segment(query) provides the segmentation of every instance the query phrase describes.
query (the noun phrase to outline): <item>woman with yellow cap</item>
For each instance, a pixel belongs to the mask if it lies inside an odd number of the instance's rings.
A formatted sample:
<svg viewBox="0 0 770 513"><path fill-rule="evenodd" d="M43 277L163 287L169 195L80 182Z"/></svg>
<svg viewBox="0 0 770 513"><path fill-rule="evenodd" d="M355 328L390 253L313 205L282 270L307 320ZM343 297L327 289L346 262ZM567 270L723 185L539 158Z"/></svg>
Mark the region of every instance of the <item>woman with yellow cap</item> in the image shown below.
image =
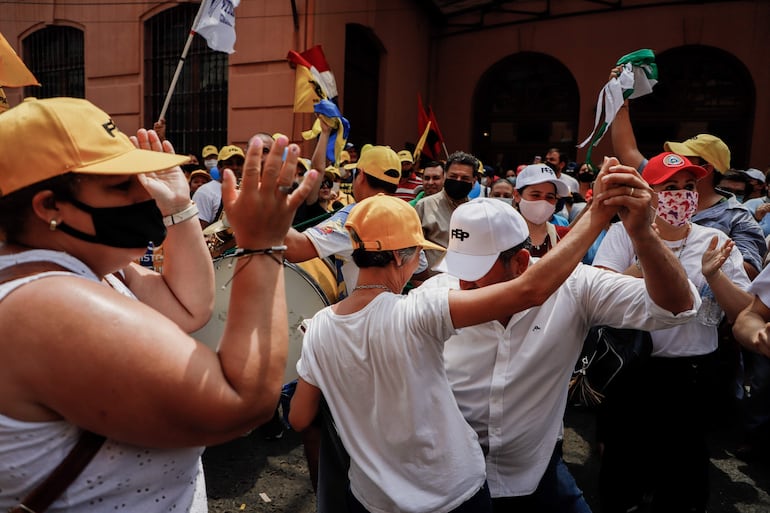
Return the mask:
<svg viewBox="0 0 770 513"><path fill-rule="evenodd" d="M282 261L277 256L295 210L315 181L315 173L292 195L286 192L295 172L298 148L291 144L285 164L280 163L287 139L277 141L262 167L262 142L250 146L239 191L232 171L224 172L223 203L240 248L230 287L231 301L225 330L216 353L186 334L206 324L213 307L214 273L180 164L187 160L154 133L140 130L134 145L105 113L82 98L27 100L1 115L0 148L7 153L22 151L28 158L0 161L0 227L4 233L0 254L0 360L4 362L0 383L0 510L73 512L136 511L206 511L200 456L204 446L236 438L270 418L278 401L286 361L288 336ZM83 470L67 472L66 493L41 485L69 453L88 462ZM144 254L148 244L166 241L162 275L132 263ZM257 218L269 219L270 223L254 223Z"/></svg>

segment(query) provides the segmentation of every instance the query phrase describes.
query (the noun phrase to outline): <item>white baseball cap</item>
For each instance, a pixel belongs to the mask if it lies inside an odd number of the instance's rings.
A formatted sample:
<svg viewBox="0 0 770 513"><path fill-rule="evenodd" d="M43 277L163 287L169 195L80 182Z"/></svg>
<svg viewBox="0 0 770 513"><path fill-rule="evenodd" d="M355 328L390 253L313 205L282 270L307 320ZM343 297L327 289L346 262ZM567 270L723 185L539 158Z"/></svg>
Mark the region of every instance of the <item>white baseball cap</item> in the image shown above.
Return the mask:
<svg viewBox="0 0 770 513"><path fill-rule="evenodd" d="M750 168L744 171L744 173L749 177L755 180L757 180L763 183L765 183L766 179L765 174L763 173L759 170L755 168Z"/></svg>
<svg viewBox="0 0 770 513"><path fill-rule="evenodd" d="M555 184L557 196L564 197L571 195L567 184L560 180L556 175L552 168L545 164L533 164L525 167L516 177L516 189L520 190L527 186L532 185L549 182Z"/></svg>
<svg viewBox="0 0 770 513"><path fill-rule="evenodd" d="M522 243L529 237L528 227L523 217L510 205L492 198L478 198L461 205L452 214L450 222L450 237L445 257L434 270L448 273L464 281L475 281L487 274L501 253Z"/></svg>

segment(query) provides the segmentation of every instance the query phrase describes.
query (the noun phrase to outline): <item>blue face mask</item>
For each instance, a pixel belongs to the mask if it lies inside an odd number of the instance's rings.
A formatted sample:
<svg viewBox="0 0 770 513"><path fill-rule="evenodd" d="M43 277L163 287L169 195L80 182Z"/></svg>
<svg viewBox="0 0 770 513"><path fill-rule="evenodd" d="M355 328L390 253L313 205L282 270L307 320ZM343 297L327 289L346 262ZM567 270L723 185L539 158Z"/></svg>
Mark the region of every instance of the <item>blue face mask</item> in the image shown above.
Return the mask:
<svg viewBox="0 0 770 513"><path fill-rule="evenodd" d="M67 201L79 209L90 214L92 219L95 231L94 235L82 232L64 223L59 224L57 228L71 236L85 241L118 248L146 248L151 242L156 247L163 243L166 236L166 228L163 222L163 217L154 200L150 200L120 207L92 207L73 198Z"/></svg>

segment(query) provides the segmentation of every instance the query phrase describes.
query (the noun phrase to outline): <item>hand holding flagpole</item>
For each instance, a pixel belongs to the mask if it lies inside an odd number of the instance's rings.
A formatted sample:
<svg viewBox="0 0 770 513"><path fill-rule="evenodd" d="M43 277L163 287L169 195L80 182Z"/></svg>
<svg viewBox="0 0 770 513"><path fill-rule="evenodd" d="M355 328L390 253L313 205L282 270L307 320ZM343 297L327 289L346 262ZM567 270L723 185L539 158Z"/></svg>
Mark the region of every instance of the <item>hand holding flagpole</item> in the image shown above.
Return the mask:
<svg viewBox="0 0 770 513"><path fill-rule="evenodd" d="M239 6L240 0L203 0L197 13L170 85L160 114L158 118L158 122L164 119L180 74L196 32L207 40L207 44L212 50L225 52L230 54L234 53L235 33L235 16L234 9Z"/></svg>

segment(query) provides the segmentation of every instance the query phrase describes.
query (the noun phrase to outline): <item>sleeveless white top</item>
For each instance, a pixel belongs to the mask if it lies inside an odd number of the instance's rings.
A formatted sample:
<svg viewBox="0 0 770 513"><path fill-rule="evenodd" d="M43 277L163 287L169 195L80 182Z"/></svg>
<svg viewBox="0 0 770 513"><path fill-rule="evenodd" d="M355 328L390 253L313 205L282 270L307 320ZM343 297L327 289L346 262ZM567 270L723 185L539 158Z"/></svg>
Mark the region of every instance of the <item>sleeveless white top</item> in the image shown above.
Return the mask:
<svg viewBox="0 0 770 513"><path fill-rule="evenodd" d="M114 511L137 512L161 512L172 511L203 513L207 511L205 485L200 458L203 448L167 449L150 449L128 445L108 439L82 473L48 509L49 513L100 512ZM33 489L44 481L75 445L81 433L81 429L65 421L31 422L20 421L0 414L0 512L17 504ZM17 288L32 281L58 275L75 275L95 281L100 281L87 266L73 257L64 253L46 250L33 250L19 254L0 256L0 269L27 262L42 261L52 262L70 270L45 272L0 284L0 301ZM111 276L106 279L118 292L134 297L128 288L119 280Z"/></svg>

